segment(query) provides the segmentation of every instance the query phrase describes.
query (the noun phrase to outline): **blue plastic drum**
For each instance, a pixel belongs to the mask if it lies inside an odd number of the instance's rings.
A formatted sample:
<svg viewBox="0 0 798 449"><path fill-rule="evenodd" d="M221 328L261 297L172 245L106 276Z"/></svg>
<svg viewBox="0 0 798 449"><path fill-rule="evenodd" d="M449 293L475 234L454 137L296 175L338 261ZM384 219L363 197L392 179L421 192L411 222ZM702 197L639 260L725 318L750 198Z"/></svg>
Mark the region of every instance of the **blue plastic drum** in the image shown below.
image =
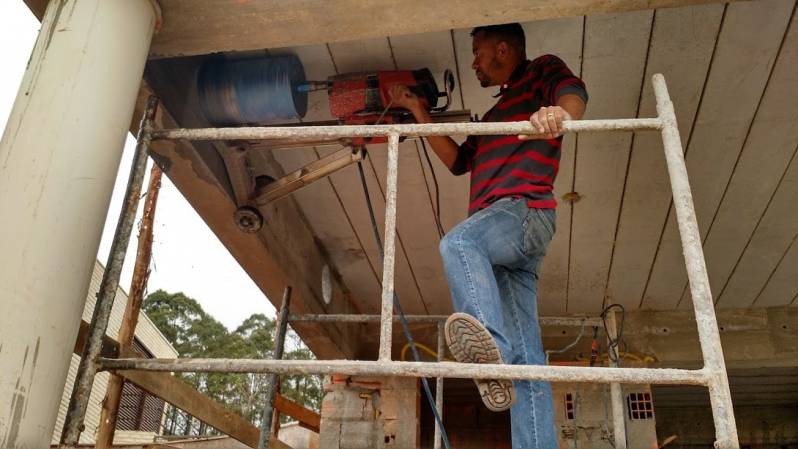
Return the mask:
<svg viewBox="0 0 798 449"><path fill-rule="evenodd" d="M200 104L205 117L213 126L226 126L250 124L267 124L278 120L297 119L305 115L307 108L307 92L302 92L296 87L305 83L305 73L300 61L294 54L243 59L212 58L203 63L198 72L197 82Z"/></svg>

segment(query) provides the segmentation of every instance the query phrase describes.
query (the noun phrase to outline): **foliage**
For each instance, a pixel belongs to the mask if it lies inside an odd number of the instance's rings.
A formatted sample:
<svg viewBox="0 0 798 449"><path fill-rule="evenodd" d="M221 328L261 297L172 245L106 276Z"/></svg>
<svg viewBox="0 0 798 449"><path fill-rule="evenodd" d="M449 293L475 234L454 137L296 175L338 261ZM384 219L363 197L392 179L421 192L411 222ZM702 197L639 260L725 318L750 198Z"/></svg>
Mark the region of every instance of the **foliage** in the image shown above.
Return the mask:
<svg viewBox="0 0 798 449"><path fill-rule="evenodd" d="M198 358L273 358L275 321L262 314L253 314L232 332L202 309L197 301L181 293L170 293L159 290L145 297L143 309L156 326L173 345L181 357ZM259 427L268 375L256 374L196 373L181 373L180 377L205 394L223 404ZM323 395L321 377L312 375L283 376L281 383L281 394L318 412ZM201 435L218 433L179 410L172 408L167 413L165 432L169 434L190 435ZM295 334L289 331L286 341L284 359L312 359L313 355Z"/></svg>

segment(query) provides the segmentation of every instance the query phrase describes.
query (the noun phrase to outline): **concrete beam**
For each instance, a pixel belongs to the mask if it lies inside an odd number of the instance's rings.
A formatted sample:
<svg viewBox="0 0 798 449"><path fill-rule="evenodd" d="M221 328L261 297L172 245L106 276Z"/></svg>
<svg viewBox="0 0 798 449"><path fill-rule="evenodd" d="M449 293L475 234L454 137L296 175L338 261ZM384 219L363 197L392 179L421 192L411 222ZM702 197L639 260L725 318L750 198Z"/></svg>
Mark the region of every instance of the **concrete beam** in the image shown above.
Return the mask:
<svg viewBox="0 0 798 449"><path fill-rule="evenodd" d="M346 41L453 29L517 21L521 22L586 15L714 3L718 0L559 0L501 0L489 2L481 0L442 0L435 2L423 0L407 0L399 2L387 2L380 0L311 0L300 2L286 0L269 2L230 0L173 0L162 3L164 22L161 32L154 38L151 57L156 58L204 54L228 51L241 51Z"/></svg>
<svg viewBox="0 0 798 449"><path fill-rule="evenodd" d="M724 356L728 369L798 366L798 306L777 308L737 309L720 309L716 310ZM646 365L656 367L694 368L701 366L702 360L694 316L691 310L671 311L643 311L627 312L623 328L623 349L641 359L652 358ZM564 347L574 339L579 332L578 328L554 328L543 328L545 348L552 349ZM580 344L566 354L552 356L552 360L571 360L580 354L585 357L590 354L590 338L593 329L586 329ZM623 360L623 366L633 366L637 363L630 358Z"/></svg>

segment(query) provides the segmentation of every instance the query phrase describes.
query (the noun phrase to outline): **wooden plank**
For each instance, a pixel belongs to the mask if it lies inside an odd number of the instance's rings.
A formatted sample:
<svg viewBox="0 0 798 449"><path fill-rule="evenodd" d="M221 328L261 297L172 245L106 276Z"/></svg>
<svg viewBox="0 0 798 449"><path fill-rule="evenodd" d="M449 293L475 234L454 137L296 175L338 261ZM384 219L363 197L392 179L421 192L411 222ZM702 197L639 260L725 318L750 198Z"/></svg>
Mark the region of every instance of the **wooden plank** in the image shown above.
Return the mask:
<svg viewBox="0 0 798 449"><path fill-rule="evenodd" d="M201 394L191 386L167 373L140 371L116 371L117 374L155 396L160 398L250 447L256 448L258 443L259 429L241 417L231 410Z"/></svg>
<svg viewBox="0 0 798 449"><path fill-rule="evenodd" d="M798 189L795 184L798 171L794 158L798 140L798 91L794 88L798 83L798 25L793 17L754 122L719 209L704 243L705 256L713 262L708 267L712 288L716 295L716 304L725 307L749 307L789 245L798 227ZM790 303L791 297L783 299L781 305Z"/></svg>
<svg viewBox="0 0 798 449"><path fill-rule="evenodd" d="M554 2L543 0L501 0L490 2L478 0L442 0L438 2L414 0L392 3L376 0L309 0L299 3L287 1L258 2L235 0L172 0L161 4L164 20L160 33L154 36L151 55L157 57L193 55L236 50L240 51L334 42L340 42L470 27L480 25L549 19L698 4L717 1L715 0L572 0Z"/></svg>
<svg viewBox="0 0 798 449"><path fill-rule="evenodd" d="M606 294L608 302L620 303L629 310L639 307L657 249L671 199L671 190L664 158L661 135L657 133L637 133L634 137L611 269ZM652 74L664 73L674 107L683 145L687 142L696 113L724 9L723 4L656 10L639 114L640 118L657 116L651 80Z"/></svg>
<svg viewBox="0 0 798 449"><path fill-rule="evenodd" d="M794 147L792 160L774 195L756 228L721 298L720 306L727 307L771 307L791 304L798 293L798 258L793 254L798 252L798 246L795 242L798 237L798 161L796 154L798 147Z"/></svg>
<svg viewBox="0 0 798 449"><path fill-rule="evenodd" d="M320 424L321 418L319 414L299 404L278 393L275 397L274 407L277 411L290 417L298 421L300 425L318 434L320 430Z"/></svg>
<svg viewBox="0 0 798 449"><path fill-rule="evenodd" d="M798 304L798 274L798 234L796 234L786 252L782 257L777 267L769 277L767 283L763 289L755 299L753 304L759 307L765 307L772 304L785 303L785 298L789 298L792 294L792 299L789 304L794 306Z"/></svg>
<svg viewBox="0 0 798 449"><path fill-rule="evenodd" d="M552 315L564 313L568 273L568 257L570 218L570 202L560 201L556 225L558 231L549 247L547 254L541 269L538 306L541 314ZM526 36L527 56L533 59L540 55L548 53L556 54L564 60L575 73L579 74L581 65L583 18L576 18L549 20L523 23ZM453 37L458 61L465 108L471 109L472 114L483 115L496 101L492 96L497 90L493 88L486 89L481 87L470 66L473 60L470 29L453 30ZM555 196L560 198L572 189L573 159L575 136L567 135L563 143L560 170L554 188ZM467 176L462 176L464 189L468 191Z"/></svg>
<svg viewBox="0 0 798 449"><path fill-rule="evenodd" d="M582 199L573 205L567 312L597 314L602 310L615 233L632 138L632 133L587 133L579 136L576 158L575 189ZM642 11L624 14L588 17L585 26L585 40L583 78L589 89L590 104L585 119L599 119L632 117L637 114L651 28L653 11Z"/></svg>
<svg viewBox="0 0 798 449"><path fill-rule="evenodd" d="M257 448L259 433L259 429L232 411L201 393L185 382L165 372L131 371L116 371L116 374L133 383L152 394L175 406L237 440L253 448ZM88 333L89 324L81 320L79 333L74 348L74 353L78 355L82 354ZM110 337L106 336L103 342L102 355L108 357L116 357L119 352L119 343ZM275 444L270 444L270 448L285 449L290 447L274 438Z"/></svg>
<svg viewBox="0 0 798 449"><path fill-rule="evenodd" d="M700 233L705 235L737 159L772 67L792 10L793 0L771 0L764 3L736 3L729 5L724 21L693 133L686 151L687 165ZM672 308L678 305L686 283L686 274L678 230L674 218L670 218L664 233L645 295L643 306L658 309ZM690 301L684 301L684 307L691 307Z"/></svg>

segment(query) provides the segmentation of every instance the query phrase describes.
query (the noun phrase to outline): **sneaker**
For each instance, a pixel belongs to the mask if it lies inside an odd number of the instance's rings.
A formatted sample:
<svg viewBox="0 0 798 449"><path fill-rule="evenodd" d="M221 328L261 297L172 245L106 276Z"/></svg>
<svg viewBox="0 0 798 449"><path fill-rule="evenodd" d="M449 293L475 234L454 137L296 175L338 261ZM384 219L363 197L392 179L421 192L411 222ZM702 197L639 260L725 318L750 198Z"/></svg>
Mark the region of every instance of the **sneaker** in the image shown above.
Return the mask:
<svg viewBox="0 0 798 449"><path fill-rule="evenodd" d="M447 320L445 326L445 339L452 354L458 362L467 363L499 364L503 362L498 346L490 333L481 322L471 315L463 313L454 313ZM515 389L511 380L501 379L474 379L475 384L486 407L492 411L498 412L508 410L515 401Z"/></svg>

